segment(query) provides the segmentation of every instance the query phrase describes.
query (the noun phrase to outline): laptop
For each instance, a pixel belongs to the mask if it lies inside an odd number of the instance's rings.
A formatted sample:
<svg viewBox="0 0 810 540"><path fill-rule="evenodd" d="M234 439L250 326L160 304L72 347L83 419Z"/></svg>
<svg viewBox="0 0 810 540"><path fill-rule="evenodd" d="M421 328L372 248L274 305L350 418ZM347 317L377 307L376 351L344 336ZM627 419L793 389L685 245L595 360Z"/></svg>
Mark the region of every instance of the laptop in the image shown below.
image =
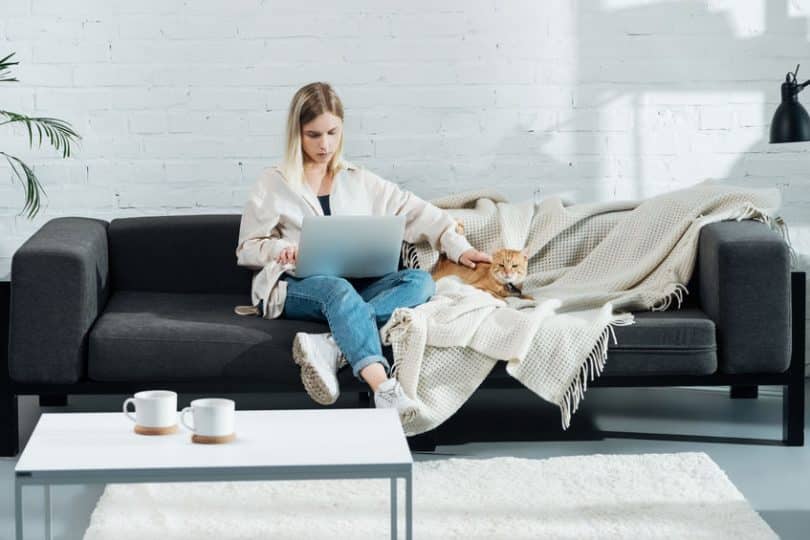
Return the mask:
<svg viewBox="0 0 810 540"><path fill-rule="evenodd" d="M405 223L405 216L304 216L295 270L287 271L292 275L300 278L315 275L324 275L357 278L379 277L398 270Z"/></svg>

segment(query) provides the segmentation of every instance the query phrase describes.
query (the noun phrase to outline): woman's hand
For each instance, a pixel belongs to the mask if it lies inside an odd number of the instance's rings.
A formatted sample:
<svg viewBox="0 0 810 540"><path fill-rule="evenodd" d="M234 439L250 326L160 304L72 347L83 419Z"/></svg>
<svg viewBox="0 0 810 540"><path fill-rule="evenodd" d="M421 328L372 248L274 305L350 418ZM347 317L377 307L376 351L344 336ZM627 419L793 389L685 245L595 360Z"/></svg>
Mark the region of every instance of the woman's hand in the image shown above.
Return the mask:
<svg viewBox="0 0 810 540"><path fill-rule="evenodd" d="M277 256L276 261L282 264L293 263L297 262L297 253L298 249L297 246L291 246L282 250L278 257Z"/></svg>
<svg viewBox="0 0 810 540"><path fill-rule="evenodd" d="M471 268L476 268L476 262L492 262L492 259L490 255L483 252L473 249L468 250L463 252L459 258L459 263Z"/></svg>

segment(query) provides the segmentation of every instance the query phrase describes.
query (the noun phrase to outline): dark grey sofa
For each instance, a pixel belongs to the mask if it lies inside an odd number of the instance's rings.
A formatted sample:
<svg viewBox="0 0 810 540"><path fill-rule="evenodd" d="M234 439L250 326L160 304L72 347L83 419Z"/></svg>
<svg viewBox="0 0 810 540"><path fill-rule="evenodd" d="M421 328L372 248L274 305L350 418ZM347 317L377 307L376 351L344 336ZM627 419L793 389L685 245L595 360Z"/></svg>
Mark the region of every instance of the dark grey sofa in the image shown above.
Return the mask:
<svg viewBox="0 0 810 540"><path fill-rule="evenodd" d="M236 265L235 253L240 215L196 215L115 219L111 222L87 218L60 218L49 221L15 252L12 262L7 369L0 383L1 455L17 453L17 395L39 395L42 404L65 404L67 394L127 393L150 387L172 388L180 392L248 392L303 391L297 367L291 359L291 341L296 331L327 331L325 324L237 316L232 307L249 302L251 272ZM791 273L787 244L764 224L749 221L708 224L701 232L697 266L683 306L663 312L638 312L636 325L616 328L617 346L610 341L606 370L593 386L729 385L735 397L755 397L758 384L784 386L784 444L803 445L804 404L804 273ZM358 392L360 406L370 406L366 387L344 369L340 374L342 392ZM484 387L519 387L500 364L485 382Z"/></svg>

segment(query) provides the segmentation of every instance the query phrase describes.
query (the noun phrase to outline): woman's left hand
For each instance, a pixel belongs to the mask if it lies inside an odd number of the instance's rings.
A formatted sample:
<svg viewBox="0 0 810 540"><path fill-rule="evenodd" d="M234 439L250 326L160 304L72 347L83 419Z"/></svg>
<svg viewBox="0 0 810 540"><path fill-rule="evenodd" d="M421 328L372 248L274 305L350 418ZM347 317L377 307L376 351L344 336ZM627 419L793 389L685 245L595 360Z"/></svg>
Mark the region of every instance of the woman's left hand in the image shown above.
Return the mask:
<svg viewBox="0 0 810 540"><path fill-rule="evenodd" d="M470 249L463 252L459 258L459 263L468 267L472 268L476 267L476 262L492 262L492 257L488 254L474 249Z"/></svg>

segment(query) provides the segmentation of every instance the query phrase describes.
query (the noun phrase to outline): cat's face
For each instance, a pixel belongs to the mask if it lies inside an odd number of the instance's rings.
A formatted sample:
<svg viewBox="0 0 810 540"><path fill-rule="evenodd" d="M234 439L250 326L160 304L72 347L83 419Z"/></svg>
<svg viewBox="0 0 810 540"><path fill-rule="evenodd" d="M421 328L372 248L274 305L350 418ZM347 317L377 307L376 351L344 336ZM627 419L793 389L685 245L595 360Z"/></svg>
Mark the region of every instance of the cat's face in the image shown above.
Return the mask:
<svg viewBox="0 0 810 540"><path fill-rule="evenodd" d="M516 285L522 283L526 276L528 264L528 255L524 250L501 249L492 254L492 264L490 268L490 272L497 281L501 283L510 283Z"/></svg>

